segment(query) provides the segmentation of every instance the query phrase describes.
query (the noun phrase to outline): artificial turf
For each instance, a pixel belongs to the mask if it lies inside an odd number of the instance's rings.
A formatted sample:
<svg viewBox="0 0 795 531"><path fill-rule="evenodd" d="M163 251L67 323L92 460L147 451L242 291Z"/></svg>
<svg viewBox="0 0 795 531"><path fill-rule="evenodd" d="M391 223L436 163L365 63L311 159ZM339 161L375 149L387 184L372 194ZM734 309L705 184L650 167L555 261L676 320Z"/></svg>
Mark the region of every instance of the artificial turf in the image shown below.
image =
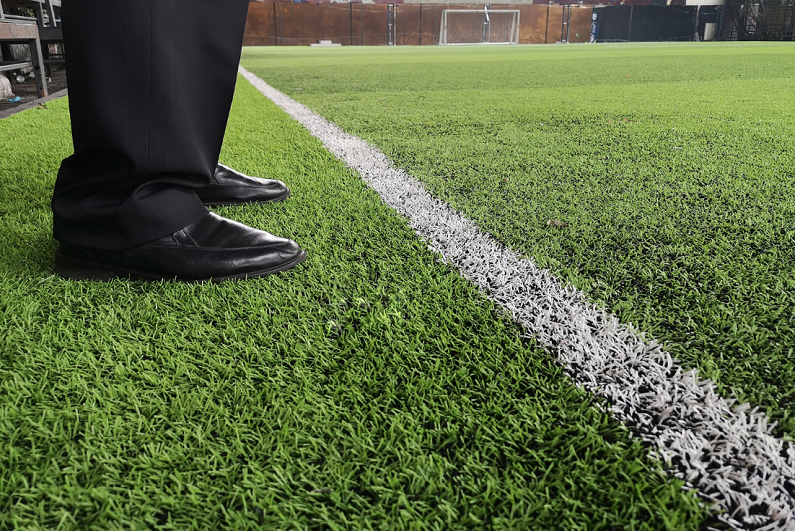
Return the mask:
<svg viewBox="0 0 795 531"><path fill-rule="evenodd" d="M0 121L0 375L0 529L676 529L698 529L708 517L695 499L645 457L647 451L563 375L552 354L539 348L467 282L433 255L357 176L332 157L311 136L240 79L221 161L253 174L282 178L292 188L292 198L281 204L218 209L223 215L298 241L309 253L308 261L290 272L252 281L210 284L122 281L103 283L66 281L54 276L49 199L59 161L70 149L67 102L62 99Z"/></svg>
<svg viewBox="0 0 795 531"><path fill-rule="evenodd" d="M778 435L795 437L795 107L785 96L795 91L795 43L661 43L647 44L490 47L352 48L330 50L270 48L246 48L242 64L267 82L384 151L392 160L426 183L429 189L502 241L581 289L593 300L663 344L685 366L716 382L723 393L761 407L779 423Z"/></svg>

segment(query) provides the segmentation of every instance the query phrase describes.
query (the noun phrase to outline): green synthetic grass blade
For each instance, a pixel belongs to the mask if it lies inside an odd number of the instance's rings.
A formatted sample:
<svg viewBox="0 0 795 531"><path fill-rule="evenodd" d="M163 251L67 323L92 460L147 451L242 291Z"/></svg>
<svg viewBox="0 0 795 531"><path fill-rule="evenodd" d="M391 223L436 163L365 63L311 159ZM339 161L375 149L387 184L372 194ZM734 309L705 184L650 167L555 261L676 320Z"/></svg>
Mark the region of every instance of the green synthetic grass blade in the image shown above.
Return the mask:
<svg viewBox="0 0 795 531"><path fill-rule="evenodd" d="M221 161L246 172L285 180L294 194L283 204L218 209L223 215L297 240L310 254L303 266L286 273L249 282L189 285L119 281L106 284L65 281L54 276L49 198L59 160L69 153L68 118L65 100L0 121L0 152L15 154L0 163L0 529L486 529L698 529L707 519L696 500L645 458L646 450L563 375L552 355L540 349L456 272L441 263L357 177L245 82L239 84Z"/></svg>
<svg viewBox="0 0 795 531"><path fill-rule="evenodd" d="M795 89L795 47L788 43L666 43L658 44L436 48L245 49L243 63L250 71L349 131L375 144L400 166L426 183L430 190L494 236L581 289L620 318L661 342L683 365L716 382L723 393L761 407L779 423L780 435L795 436L795 267L795 150L795 109L784 97Z"/></svg>

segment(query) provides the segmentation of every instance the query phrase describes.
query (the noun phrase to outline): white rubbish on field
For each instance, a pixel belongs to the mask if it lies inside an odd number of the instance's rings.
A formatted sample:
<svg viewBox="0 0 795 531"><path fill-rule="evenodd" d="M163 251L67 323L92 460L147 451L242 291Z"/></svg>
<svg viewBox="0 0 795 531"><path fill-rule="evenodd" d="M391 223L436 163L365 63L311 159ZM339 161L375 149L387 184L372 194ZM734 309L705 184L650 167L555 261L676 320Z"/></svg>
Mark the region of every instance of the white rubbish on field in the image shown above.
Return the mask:
<svg viewBox="0 0 795 531"><path fill-rule="evenodd" d="M581 387L605 399L613 415L651 446L651 456L668 464L667 469L699 494L724 523L735 529L795 531L795 447L772 434L773 426L766 416L746 404L733 407L735 401L718 396L714 382L699 379L695 371L685 371L660 346L587 301L583 293L558 281L550 272L505 247L445 203L431 196L419 181L394 166L384 154L357 137L348 134L240 67L242 76L323 142L329 151L359 173L389 206L407 218L413 229L437 252L522 325L539 343L555 352L560 363Z"/></svg>
<svg viewBox="0 0 795 531"><path fill-rule="evenodd" d="M2 74L0 74L0 100L9 100L15 98L10 81Z"/></svg>

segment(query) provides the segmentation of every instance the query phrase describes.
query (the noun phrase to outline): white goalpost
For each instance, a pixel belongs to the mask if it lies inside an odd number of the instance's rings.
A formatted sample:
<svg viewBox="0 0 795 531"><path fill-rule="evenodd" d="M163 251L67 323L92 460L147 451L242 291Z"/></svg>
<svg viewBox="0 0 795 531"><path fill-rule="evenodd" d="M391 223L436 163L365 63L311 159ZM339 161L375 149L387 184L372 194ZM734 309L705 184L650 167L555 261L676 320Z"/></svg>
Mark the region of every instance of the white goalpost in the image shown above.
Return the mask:
<svg viewBox="0 0 795 531"><path fill-rule="evenodd" d="M481 10L467 9L445 9L442 14L439 45L493 44L518 44L520 10L501 10L485 9Z"/></svg>

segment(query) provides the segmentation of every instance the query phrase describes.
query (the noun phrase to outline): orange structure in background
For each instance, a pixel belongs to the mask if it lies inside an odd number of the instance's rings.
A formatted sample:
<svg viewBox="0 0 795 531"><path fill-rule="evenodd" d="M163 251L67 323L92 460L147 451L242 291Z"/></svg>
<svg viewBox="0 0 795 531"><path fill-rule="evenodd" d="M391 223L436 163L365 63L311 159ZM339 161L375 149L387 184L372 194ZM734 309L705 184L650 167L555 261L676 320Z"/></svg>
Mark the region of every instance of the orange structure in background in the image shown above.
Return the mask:
<svg viewBox="0 0 795 531"><path fill-rule="evenodd" d="M446 9L483 9L484 4L420 4L302 3L263 2L254 1L250 3L244 41L245 46L309 45L325 39L344 45L387 45L390 41L388 22L389 10L393 9L394 23L392 37L395 45L438 45L442 12ZM592 6L523 5L490 4L492 10L508 9L520 11L519 44L557 43L568 36L568 42L589 42Z"/></svg>

